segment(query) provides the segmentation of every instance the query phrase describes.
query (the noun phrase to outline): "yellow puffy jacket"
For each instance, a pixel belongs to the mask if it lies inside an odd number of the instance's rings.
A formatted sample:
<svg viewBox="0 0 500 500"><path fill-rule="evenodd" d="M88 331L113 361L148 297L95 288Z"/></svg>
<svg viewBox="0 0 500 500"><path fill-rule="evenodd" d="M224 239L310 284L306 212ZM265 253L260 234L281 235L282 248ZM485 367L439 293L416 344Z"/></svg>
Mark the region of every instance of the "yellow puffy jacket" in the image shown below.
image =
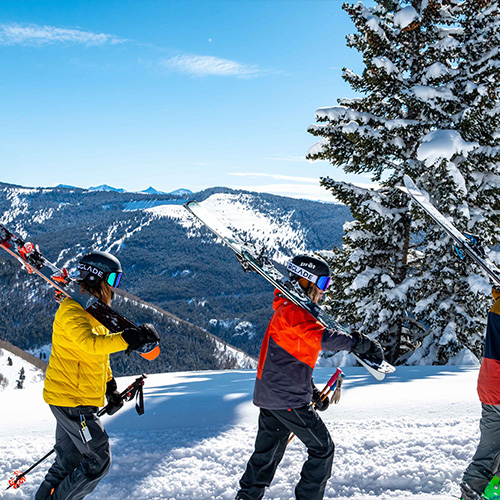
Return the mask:
<svg viewBox="0 0 500 500"><path fill-rule="evenodd" d="M112 334L102 325L89 314L74 300L65 298L57 311L53 325L52 348L46 375L43 394L46 403L56 406L76 407L81 405L86 406L103 406L105 402L105 396L106 384L112 377L109 361L109 354L127 349L128 345L120 333Z"/></svg>

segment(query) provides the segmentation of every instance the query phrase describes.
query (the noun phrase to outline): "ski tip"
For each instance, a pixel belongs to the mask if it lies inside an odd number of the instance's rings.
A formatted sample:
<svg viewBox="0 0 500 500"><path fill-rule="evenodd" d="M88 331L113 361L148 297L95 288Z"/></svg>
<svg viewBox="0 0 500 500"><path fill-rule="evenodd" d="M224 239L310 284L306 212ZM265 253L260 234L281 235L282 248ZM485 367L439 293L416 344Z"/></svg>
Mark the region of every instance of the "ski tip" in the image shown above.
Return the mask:
<svg viewBox="0 0 500 500"><path fill-rule="evenodd" d="M405 185L400 185L396 186L399 190L403 192L409 196L412 197L412 193L410 191L411 188L415 188L416 187L412 179L406 174L404 174L403 179L403 184Z"/></svg>
<svg viewBox="0 0 500 500"><path fill-rule="evenodd" d="M141 356L149 361L151 361L155 359L159 356L160 352L160 347L158 343L154 343L152 344L148 344L142 348L138 351Z"/></svg>
<svg viewBox="0 0 500 500"><path fill-rule="evenodd" d="M188 210L190 210L190 207L193 205L198 205L198 202L195 200L191 200L183 204L183 207L187 209Z"/></svg>
<svg viewBox="0 0 500 500"><path fill-rule="evenodd" d="M403 179L404 184L407 190L409 191L413 189L418 189L415 183L411 177L406 174L404 174Z"/></svg>
<svg viewBox="0 0 500 500"><path fill-rule="evenodd" d="M353 352L354 358L364 367L365 367L368 371L376 380L380 381L384 380L387 374L390 374L395 372L397 369L386 361L370 356L361 357L357 354Z"/></svg>
<svg viewBox="0 0 500 500"><path fill-rule="evenodd" d="M379 369L382 373L386 374L390 374L395 372L396 371L396 367L395 367L384 360L381 364Z"/></svg>

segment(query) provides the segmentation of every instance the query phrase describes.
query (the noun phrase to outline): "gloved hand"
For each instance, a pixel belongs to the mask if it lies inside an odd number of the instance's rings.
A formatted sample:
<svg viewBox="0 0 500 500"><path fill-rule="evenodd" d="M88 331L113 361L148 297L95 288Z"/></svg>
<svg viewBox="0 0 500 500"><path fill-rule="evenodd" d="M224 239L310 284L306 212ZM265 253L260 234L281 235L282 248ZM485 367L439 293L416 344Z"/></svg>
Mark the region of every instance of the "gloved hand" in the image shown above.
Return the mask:
<svg viewBox="0 0 500 500"><path fill-rule="evenodd" d="M328 397L323 400L321 398L321 393L319 389L313 384L313 390L312 401L315 405L314 408L319 411L324 411L329 407L330 403L329 399Z"/></svg>
<svg viewBox="0 0 500 500"><path fill-rule="evenodd" d="M145 345L149 343L158 342L159 340L159 336L155 329L153 325L147 323L135 328L128 328L123 331L122 334L123 339L129 344L129 349L136 350Z"/></svg>
<svg viewBox="0 0 500 500"><path fill-rule="evenodd" d="M107 408L107 414L112 415L118 411L124 404L124 401L120 399L120 394L117 389L117 385L116 381L113 377L111 380L107 382L106 387L106 399L108 403Z"/></svg>
<svg viewBox="0 0 500 500"><path fill-rule="evenodd" d="M352 350L354 352L358 354L364 355L368 355L373 356L379 359L385 359L383 350L379 342L371 339L366 335L362 333L357 331L352 331L351 335L356 341L356 343Z"/></svg>

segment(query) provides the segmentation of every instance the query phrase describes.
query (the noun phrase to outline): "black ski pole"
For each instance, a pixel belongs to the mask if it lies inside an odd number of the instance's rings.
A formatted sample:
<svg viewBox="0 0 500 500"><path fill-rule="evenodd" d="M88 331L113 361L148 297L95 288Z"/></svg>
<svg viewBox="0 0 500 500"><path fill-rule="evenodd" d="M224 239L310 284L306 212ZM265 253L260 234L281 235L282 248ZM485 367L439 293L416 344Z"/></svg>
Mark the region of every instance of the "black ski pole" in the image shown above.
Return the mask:
<svg viewBox="0 0 500 500"><path fill-rule="evenodd" d="M14 471L14 477L9 480L9 486L5 489L9 490L12 486L15 489L21 487L19 486L25 482L25 476L35 468L53 453L54 453L55 449L54 448L45 455L25 471L24 472L20 471Z"/></svg>
<svg viewBox="0 0 500 500"><path fill-rule="evenodd" d="M127 402L132 400L136 395L138 400L136 404L136 410L139 415L143 415L144 411L143 393L144 379L148 377L145 373L139 377L123 391L120 394L120 401L124 401ZM26 478L25 476L56 451L54 447L45 455L25 471L14 471L14 476L9 481L9 486L5 489L7 490L11 488L17 489L25 482ZM106 414L112 403L108 403L96 413L98 417L102 416Z"/></svg>

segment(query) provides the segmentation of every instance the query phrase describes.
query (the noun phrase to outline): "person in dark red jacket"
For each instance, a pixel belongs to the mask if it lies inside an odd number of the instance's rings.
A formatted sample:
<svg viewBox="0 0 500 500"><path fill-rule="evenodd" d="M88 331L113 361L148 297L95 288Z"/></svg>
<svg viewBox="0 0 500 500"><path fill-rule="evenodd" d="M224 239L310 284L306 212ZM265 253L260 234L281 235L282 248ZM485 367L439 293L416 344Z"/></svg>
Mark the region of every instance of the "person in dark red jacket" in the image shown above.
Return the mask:
<svg viewBox="0 0 500 500"><path fill-rule="evenodd" d="M328 399L322 402L312 380L313 370L320 351L356 350L360 354L368 353L383 358L383 353L379 344L358 332L350 334L326 328L304 309L288 301L276 289L273 306L274 312L264 337L259 358L253 401L260 408L259 425L254 451L240 481L240 486L236 500L260 500L273 478L277 467L283 456L290 433L294 433L307 447L308 457L302 468L301 478L295 489L296 500L321 500L331 471L334 453L334 444L324 423L312 406L311 401L315 402L316 410L323 411L330 405ZM297 281L312 301L319 303L330 282L331 273L327 264L320 259L304 255L298 255L287 265L291 279Z"/></svg>
<svg viewBox="0 0 500 500"><path fill-rule="evenodd" d="M495 301L488 315L485 342L484 354L479 373L477 388L482 407L482 414L480 422L480 442L471 462L464 473L461 485L462 500L480 500L484 498L483 493L493 476L498 475L500 467L500 299L500 289L492 288L492 294ZM500 494L493 498L500 498Z"/></svg>

